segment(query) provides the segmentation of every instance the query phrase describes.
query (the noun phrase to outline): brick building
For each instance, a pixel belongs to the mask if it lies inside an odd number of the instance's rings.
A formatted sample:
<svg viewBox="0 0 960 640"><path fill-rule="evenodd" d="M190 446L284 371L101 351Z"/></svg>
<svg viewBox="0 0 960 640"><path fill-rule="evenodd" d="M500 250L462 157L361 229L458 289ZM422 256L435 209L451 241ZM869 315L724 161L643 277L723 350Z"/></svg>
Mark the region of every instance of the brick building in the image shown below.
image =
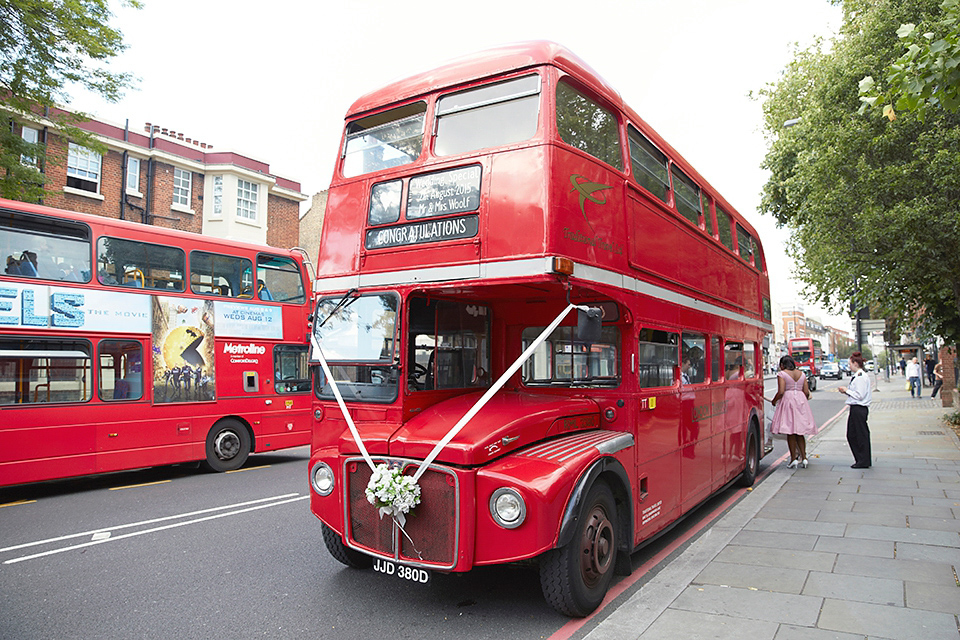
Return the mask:
<svg viewBox="0 0 960 640"><path fill-rule="evenodd" d="M35 125L19 127L21 135L28 140L45 144L48 158L44 171L48 179L47 188L55 192L45 198L44 204L63 209L124 219L219 237L286 248L299 245L299 204L308 197L300 191L300 183L270 174L268 164L232 151L216 150L210 145L149 123L139 131L95 120L84 122L78 127L93 134L108 150L102 155L66 139L47 121L39 117Z"/></svg>

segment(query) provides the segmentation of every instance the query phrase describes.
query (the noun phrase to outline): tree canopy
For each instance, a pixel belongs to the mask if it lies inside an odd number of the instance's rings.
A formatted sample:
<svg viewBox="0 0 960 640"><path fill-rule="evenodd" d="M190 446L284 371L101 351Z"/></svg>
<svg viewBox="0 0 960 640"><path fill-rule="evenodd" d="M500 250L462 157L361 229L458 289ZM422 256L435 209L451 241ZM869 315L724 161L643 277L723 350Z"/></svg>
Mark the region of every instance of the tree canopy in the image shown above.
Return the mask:
<svg viewBox="0 0 960 640"><path fill-rule="evenodd" d="M960 114L942 109L928 109L924 118L907 110L894 122L860 112L860 79L879 74L903 55L897 31L903 23L930 21L941 14L939 0L843 0L844 20L839 36L831 43L821 42L796 54L779 81L762 92L766 134L770 145L763 166L772 173L763 190L761 210L792 231L788 249L807 295L830 308L869 305L873 316L897 319L926 333L935 333L954 343L960 336Z"/></svg>
<svg viewBox="0 0 960 640"><path fill-rule="evenodd" d="M68 114L50 110L69 103L71 89L82 88L98 93L110 101L117 101L132 83L131 74L113 72L107 69L108 62L125 49L120 32L107 24L112 16L106 0L0 0L0 118L6 121L0 128L0 195L9 198L35 201L43 195L44 177L40 170L46 160L44 144L25 141L9 124L10 120L22 125L42 116L71 138L83 143L90 143L90 136L74 125L86 117L83 113ZM124 5L140 8L139 0L125 0Z"/></svg>

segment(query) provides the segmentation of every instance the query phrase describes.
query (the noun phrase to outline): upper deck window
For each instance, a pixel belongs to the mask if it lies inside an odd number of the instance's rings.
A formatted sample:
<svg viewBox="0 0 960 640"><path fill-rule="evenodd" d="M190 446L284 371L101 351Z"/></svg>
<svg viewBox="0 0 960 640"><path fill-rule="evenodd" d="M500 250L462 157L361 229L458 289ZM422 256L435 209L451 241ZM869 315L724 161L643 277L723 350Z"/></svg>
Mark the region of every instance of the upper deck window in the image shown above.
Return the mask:
<svg viewBox="0 0 960 640"><path fill-rule="evenodd" d="M256 297L262 300L299 304L306 301L301 272L297 263L291 258L265 254L259 254L257 258L257 274ZM239 297L247 297L243 295Z"/></svg>
<svg viewBox="0 0 960 640"><path fill-rule="evenodd" d="M530 75L445 96L438 100L435 152L438 156L451 155L486 148L500 146L527 140L536 133L539 114L540 76Z"/></svg>
<svg viewBox="0 0 960 640"><path fill-rule="evenodd" d="M91 274L91 251L90 230L86 225L68 220L41 217L8 210L0 211L0 269L4 274L34 278L80 282L89 282Z"/></svg>
<svg viewBox="0 0 960 640"><path fill-rule="evenodd" d="M601 106L562 80L557 86L556 101L556 120L559 137L565 142L620 170L623 168L618 123L614 114Z"/></svg>
<svg viewBox="0 0 960 640"><path fill-rule="evenodd" d="M98 239L97 254L98 280L103 284L129 287L178 291L184 291L185 255L182 249L132 240L103 236Z"/></svg>
<svg viewBox="0 0 960 640"><path fill-rule="evenodd" d="M752 238L744 228L739 223L736 225L739 255L746 263L752 263L751 256L753 253L753 245Z"/></svg>
<svg viewBox="0 0 960 640"><path fill-rule="evenodd" d="M732 251L734 247L731 228L732 222L731 216L718 205L716 208L716 214L718 230L718 237L722 244Z"/></svg>
<svg viewBox="0 0 960 640"><path fill-rule="evenodd" d="M667 157L631 125L628 129L629 148L633 175L636 182L645 188L662 201L666 202L669 189L669 180L667 168Z"/></svg>
<svg viewBox="0 0 960 640"><path fill-rule="evenodd" d="M371 172L412 163L418 158L421 152L426 106L425 102L418 102L363 118L347 125L342 172L345 177L352 177Z"/></svg>
<svg viewBox="0 0 960 640"><path fill-rule="evenodd" d="M699 227L702 212L701 207L700 190L696 183L675 166L672 166L671 171L673 178L675 197L675 205L678 212L695 225Z"/></svg>

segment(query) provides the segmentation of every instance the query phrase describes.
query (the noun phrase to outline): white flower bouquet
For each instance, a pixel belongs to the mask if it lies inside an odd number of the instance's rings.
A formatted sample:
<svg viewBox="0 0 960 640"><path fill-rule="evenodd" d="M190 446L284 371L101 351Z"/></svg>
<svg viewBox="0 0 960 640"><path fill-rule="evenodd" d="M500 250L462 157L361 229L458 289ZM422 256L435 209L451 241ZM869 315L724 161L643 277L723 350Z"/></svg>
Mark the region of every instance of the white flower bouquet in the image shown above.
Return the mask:
<svg viewBox="0 0 960 640"><path fill-rule="evenodd" d="M402 475L400 468L381 463L377 465L372 474L365 491L368 502L379 509L380 517L390 514L402 527L405 523L405 515L420 502L421 490L413 477Z"/></svg>

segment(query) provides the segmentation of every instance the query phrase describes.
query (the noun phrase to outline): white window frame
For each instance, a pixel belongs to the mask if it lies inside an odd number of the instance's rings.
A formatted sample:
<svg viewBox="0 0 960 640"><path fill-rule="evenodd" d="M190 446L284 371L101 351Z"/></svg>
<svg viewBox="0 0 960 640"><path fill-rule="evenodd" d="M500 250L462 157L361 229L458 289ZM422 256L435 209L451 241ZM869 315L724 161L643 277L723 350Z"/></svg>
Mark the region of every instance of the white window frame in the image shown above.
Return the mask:
<svg viewBox="0 0 960 640"><path fill-rule="evenodd" d="M174 179L173 186L172 205L174 209L190 212L190 206L192 198L192 171L174 167Z"/></svg>
<svg viewBox="0 0 960 640"><path fill-rule="evenodd" d="M251 223L257 223L259 218L258 214L259 198L259 184L238 178L237 201L237 216L240 220Z"/></svg>
<svg viewBox="0 0 960 640"><path fill-rule="evenodd" d="M142 197L140 190L140 176L141 162L140 158L128 155L127 159L126 178L126 192L137 197Z"/></svg>
<svg viewBox="0 0 960 640"><path fill-rule="evenodd" d="M68 143L67 176L88 182L95 183L96 187L94 191L70 187L65 187L66 192L81 194L100 194L102 157L100 153L72 142Z"/></svg>
<svg viewBox="0 0 960 640"><path fill-rule="evenodd" d="M35 128L26 126L22 126L21 138L25 141L32 144L39 144L39 130ZM22 155L21 154L20 163L26 166L37 167L37 158L32 156Z"/></svg>

